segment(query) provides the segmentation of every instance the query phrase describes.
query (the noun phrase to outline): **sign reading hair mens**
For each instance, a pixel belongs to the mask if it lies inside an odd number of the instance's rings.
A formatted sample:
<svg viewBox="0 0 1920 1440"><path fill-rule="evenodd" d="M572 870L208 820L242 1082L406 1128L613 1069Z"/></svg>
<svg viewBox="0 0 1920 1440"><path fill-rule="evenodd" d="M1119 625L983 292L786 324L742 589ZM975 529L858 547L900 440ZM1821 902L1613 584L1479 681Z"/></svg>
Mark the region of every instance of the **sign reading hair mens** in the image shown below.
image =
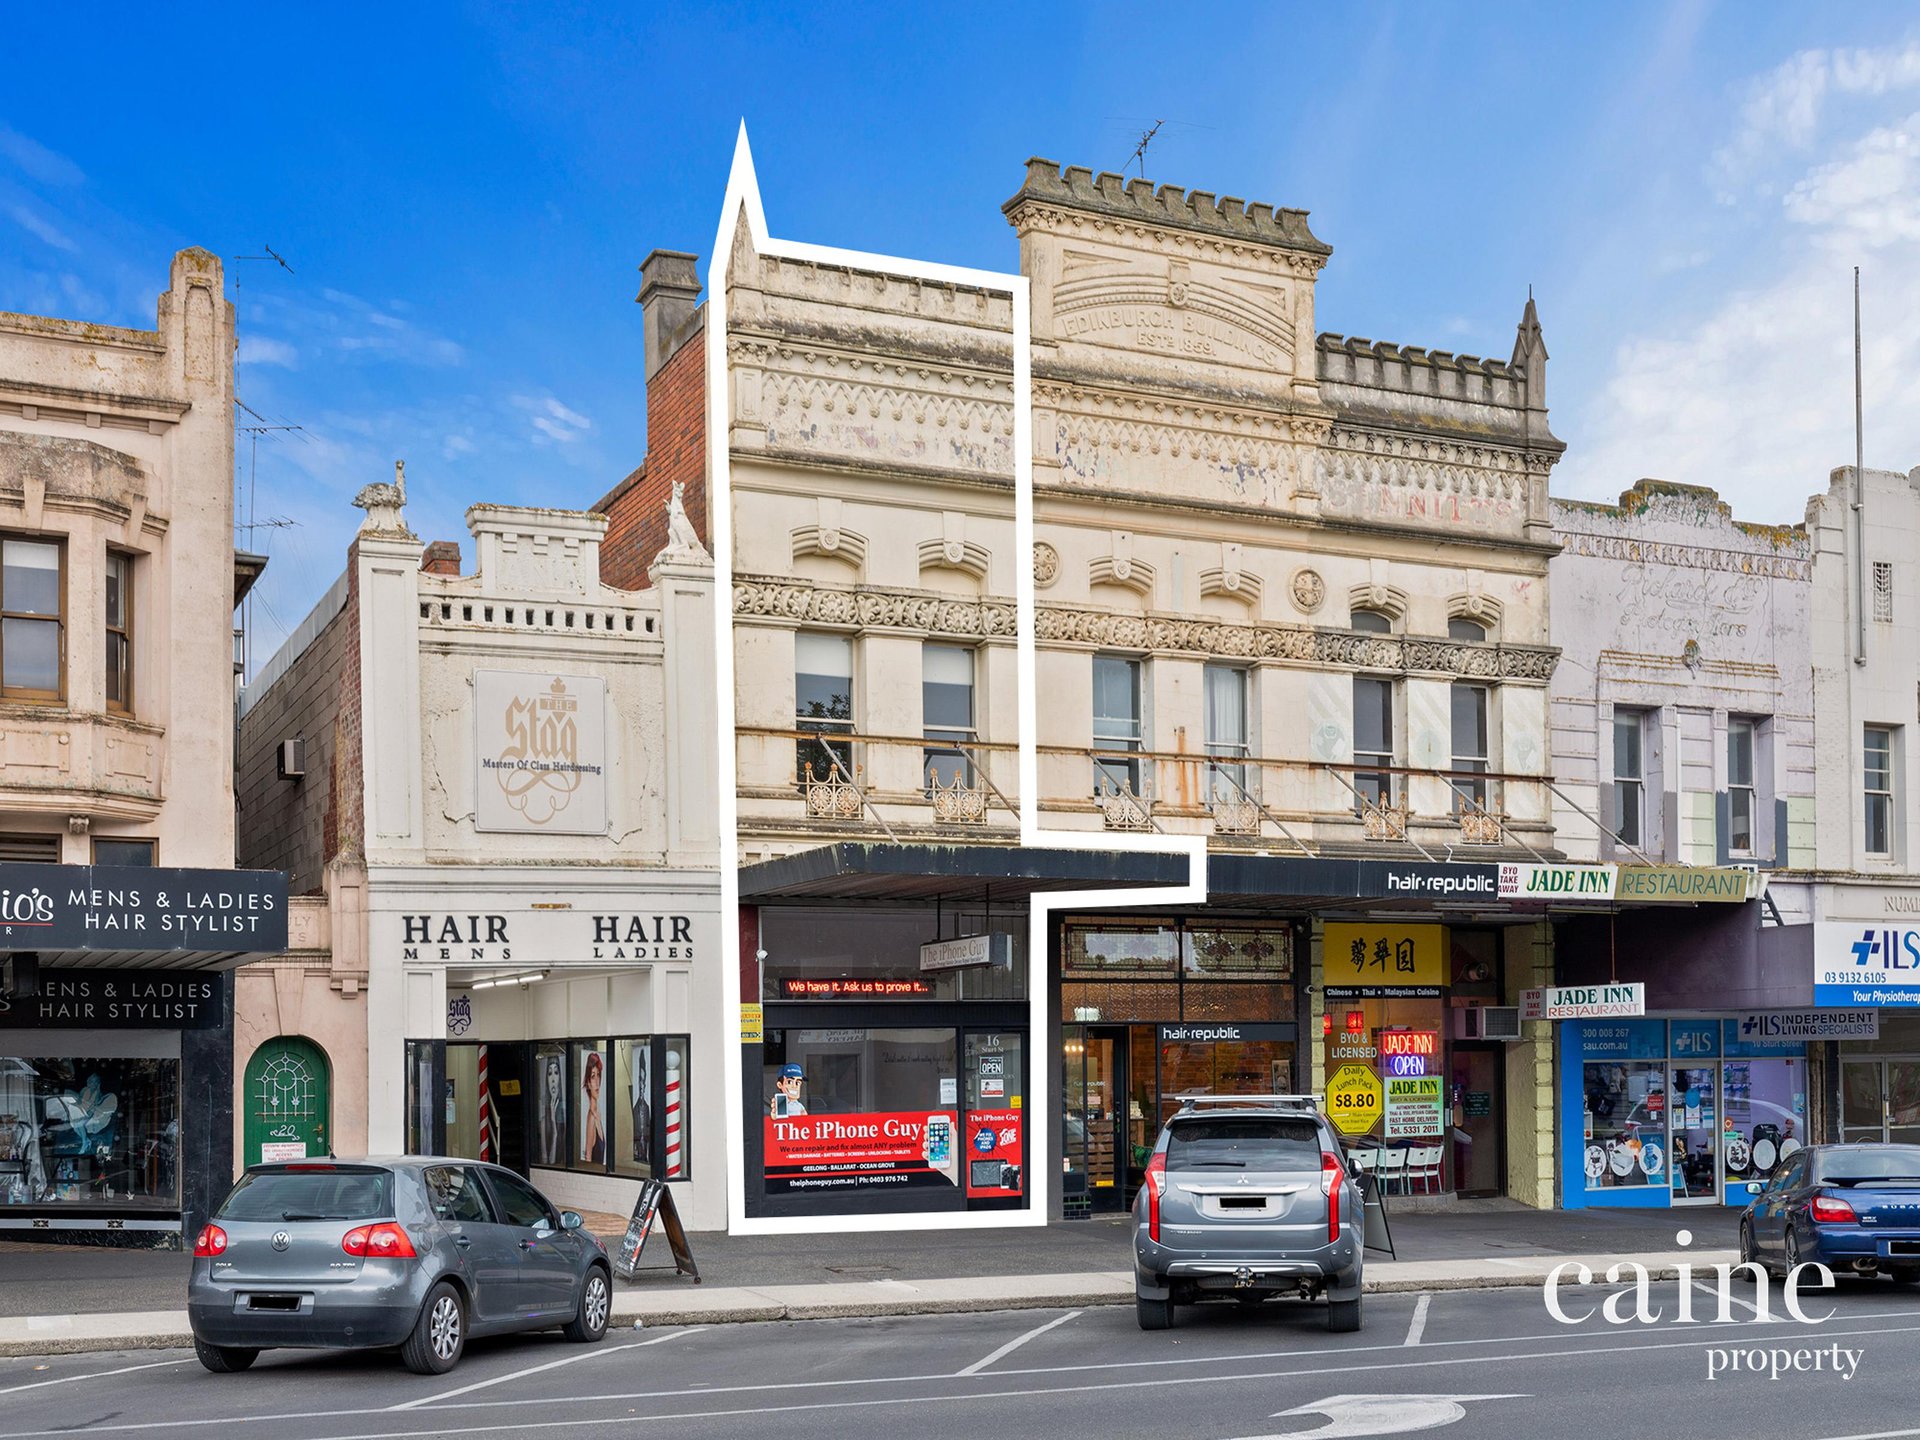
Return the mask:
<svg viewBox="0 0 1920 1440"><path fill-rule="evenodd" d="M605 680L599 677L480 670L474 673L476 725L476 827L479 831L581 835L607 832Z"/></svg>

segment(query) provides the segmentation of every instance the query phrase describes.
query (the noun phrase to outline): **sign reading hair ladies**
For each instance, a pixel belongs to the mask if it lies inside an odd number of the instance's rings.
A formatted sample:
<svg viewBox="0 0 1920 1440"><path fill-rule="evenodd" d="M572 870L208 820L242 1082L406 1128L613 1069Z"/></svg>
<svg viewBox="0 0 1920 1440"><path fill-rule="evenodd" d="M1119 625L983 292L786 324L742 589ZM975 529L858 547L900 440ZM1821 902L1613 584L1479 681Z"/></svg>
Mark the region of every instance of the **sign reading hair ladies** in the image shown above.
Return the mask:
<svg viewBox="0 0 1920 1440"><path fill-rule="evenodd" d="M287 886L281 872L12 864L0 868L0 951L151 951L271 953L287 948Z"/></svg>

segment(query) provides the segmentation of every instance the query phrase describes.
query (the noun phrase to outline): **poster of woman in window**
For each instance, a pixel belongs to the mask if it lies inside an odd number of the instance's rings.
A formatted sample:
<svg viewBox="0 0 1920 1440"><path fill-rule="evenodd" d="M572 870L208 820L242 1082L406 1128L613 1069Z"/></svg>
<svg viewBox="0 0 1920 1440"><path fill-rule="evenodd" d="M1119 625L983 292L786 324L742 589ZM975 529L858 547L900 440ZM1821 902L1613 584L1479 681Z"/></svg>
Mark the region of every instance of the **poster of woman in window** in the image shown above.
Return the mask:
<svg viewBox="0 0 1920 1440"><path fill-rule="evenodd" d="M598 1049L582 1047L581 1059L580 1126L579 1147L575 1158L579 1163L604 1168L607 1158L607 1135L603 1097L605 1060Z"/></svg>
<svg viewBox="0 0 1920 1440"><path fill-rule="evenodd" d="M535 1164L548 1167L565 1167L567 1163L568 1106L565 1050L559 1047L536 1049L534 1060L535 1082L537 1086L534 1121Z"/></svg>

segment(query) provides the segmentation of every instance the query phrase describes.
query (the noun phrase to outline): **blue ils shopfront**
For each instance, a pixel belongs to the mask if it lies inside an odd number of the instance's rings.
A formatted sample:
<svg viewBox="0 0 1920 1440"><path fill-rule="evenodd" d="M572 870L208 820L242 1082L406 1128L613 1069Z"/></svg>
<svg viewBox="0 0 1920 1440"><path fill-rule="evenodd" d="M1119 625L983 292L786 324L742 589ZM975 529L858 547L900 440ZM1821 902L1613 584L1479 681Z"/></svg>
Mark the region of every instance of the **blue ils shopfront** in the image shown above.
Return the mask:
<svg viewBox="0 0 1920 1440"><path fill-rule="evenodd" d="M1824 1017L1756 1013L1746 1015L1568 1021L1560 1024L1562 1198L1565 1209L1746 1203L1745 1183L1766 1178L1790 1155L1809 1141L1807 1038L1820 1038Z"/></svg>

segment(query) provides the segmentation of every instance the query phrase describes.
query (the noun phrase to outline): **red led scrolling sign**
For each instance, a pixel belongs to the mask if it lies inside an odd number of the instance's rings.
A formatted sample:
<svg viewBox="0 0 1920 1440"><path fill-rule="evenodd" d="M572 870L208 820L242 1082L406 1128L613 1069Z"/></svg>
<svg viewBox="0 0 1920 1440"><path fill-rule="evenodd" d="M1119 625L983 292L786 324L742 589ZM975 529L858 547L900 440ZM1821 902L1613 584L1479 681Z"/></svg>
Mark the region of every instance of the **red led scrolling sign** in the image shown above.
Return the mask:
<svg viewBox="0 0 1920 1440"><path fill-rule="evenodd" d="M818 999L859 998L863 999L926 998L935 995L934 986L927 981L918 979L802 978L781 978L778 983L779 993L783 999Z"/></svg>

